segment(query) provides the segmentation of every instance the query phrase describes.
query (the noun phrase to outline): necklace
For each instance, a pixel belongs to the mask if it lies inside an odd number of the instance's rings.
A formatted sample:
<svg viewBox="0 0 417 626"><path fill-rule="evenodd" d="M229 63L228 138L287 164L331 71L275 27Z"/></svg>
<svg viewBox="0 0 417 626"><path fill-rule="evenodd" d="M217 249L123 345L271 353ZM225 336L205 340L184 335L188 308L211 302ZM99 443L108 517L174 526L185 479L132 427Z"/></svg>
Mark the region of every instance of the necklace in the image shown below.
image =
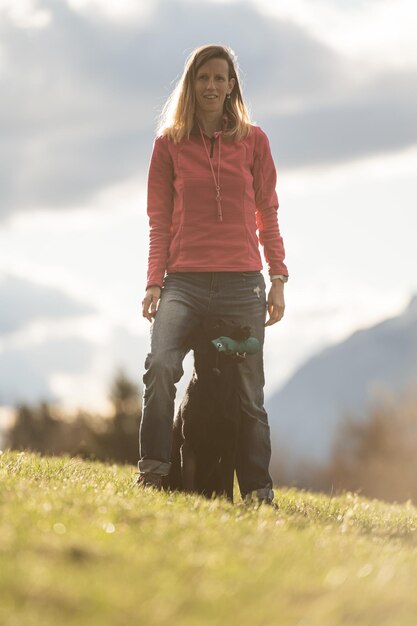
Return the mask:
<svg viewBox="0 0 417 626"><path fill-rule="evenodd" d="M218 135L219 141L218 169L217 174L217 179L216 177L210 156L208 150L202 129L199 123L198 124L203 142L208 161L210 166L215 186L216 191L217 213L218 221L221 222L223 221L221 202L220 187L220 168L221 146L221 133L214 133Z"/></svg>

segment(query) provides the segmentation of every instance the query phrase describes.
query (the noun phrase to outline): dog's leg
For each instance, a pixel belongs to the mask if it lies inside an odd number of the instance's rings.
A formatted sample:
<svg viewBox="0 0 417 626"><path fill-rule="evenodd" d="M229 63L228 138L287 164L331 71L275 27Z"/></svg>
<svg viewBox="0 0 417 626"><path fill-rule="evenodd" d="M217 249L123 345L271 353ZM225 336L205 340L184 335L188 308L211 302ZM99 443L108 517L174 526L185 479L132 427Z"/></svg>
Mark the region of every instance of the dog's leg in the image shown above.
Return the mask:
<svg viewBox="0 0 417 626"><path fill-rule="evenodd" d="M223 448L221 456L221 469L222 487L227 498L233 503L234 475L236 464L236 457L238 441L239 424L240 416L240 407L238 399L235 393L236 381L233 377L230 382L233 390L227 409L228 414L233 419L223 419L223 430L222 434Z"/></svg>
<svg viewBox="0 0 417 626"><path fill-rule="evenodd" d="M190 492L195 491L196 463L196 456L195 452L189 444L185 441L181 447L181 455L182 475L182 479L183 489Z"/></svg>

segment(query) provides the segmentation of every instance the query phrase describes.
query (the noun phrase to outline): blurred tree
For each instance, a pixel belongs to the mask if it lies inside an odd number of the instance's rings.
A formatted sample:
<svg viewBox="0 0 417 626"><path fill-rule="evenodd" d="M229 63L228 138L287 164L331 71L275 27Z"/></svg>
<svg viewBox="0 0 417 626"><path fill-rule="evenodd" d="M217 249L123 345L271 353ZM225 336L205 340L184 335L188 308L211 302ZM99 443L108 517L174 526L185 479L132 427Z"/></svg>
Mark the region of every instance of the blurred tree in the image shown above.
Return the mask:
<svg viewBox="0 0 417 626"><path fill-rule="evenodd" d="M394 396L386 392L370 411L367 420L360 420L348 415L341 424L336 438L331 459L326 467L311 467L305 468L304 478L301 482L303 487L325 491L352 491L359 492L368 497L391 501L402 502L410 500L417 505L417 385L411 387L400 396Z"/></svg>
<svg viewBox="0 0 417 626"><path fill-rule="evenodd" d="M138 433L141 410L141 400L138 387L128 379L123 370L118 370L111 385L110 398L113 405L113 413L109 418L79 410L75 418L67 417L63 410L46 402L41 402L35 406L23 404L17 406L14 421L5 433L5 444L7 448L23 450L28 449L45 454L58 455L67 453L75 456L113 462L136 464L138 457Z"/></svg>
<svg viewBox="0 0 417 626"><path fill-rule="evenodd" d="M111 422L111 426L106 434L106 438L109 451L114 459L119 462L128 462L136 465L138 457L138 433L141 409L141 398L139 392L138 386L130 380L128 378L123 370L119 369L112 384L109 398L113 405L114 409L114 413Z"/></svg>
<svg viewBox="0 0 417 626"><path fill-rule="evenodd" d="M140 399L138 386L129 379L122 368L119 368L114 378L111 388L109 398L114 407L115 414L127 414L125 415L137 414L140 408Z"/></svg>

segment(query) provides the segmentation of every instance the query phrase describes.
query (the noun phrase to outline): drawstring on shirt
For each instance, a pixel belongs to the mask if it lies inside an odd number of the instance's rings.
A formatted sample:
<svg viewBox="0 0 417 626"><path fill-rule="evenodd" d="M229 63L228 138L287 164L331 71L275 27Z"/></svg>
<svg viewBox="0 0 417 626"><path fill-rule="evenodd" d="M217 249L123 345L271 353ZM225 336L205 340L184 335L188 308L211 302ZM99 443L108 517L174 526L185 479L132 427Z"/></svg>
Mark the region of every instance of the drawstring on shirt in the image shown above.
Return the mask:
<svg viewBox="0 0 417 626"><path fill-rule="evenodd" d="M211 170L215 186L216 191L217 213L217 217L219 222L223 221L222 209L221 205L220 184L220 172L221 150L221 137L222 131L218 131L214 133L214 137L219 139L218 169L217 176L217 180L214 170L210 157L204 136L201 126L198 124L203 142L207 157Z"/></svg>

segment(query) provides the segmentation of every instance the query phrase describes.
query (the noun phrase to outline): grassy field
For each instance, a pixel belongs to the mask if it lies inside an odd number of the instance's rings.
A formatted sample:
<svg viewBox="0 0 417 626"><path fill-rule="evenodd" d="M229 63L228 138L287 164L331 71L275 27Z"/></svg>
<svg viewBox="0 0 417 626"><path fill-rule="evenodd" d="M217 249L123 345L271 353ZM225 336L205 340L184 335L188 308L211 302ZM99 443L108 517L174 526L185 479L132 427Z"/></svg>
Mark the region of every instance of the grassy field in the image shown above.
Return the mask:
<svg viewBox="0 0 417 626"><path fill-rule="evenodd" d="M263 506L258 509L185 495L140 491L134 486L136 467L101 464L68 457L41 457L32 453L0 452L0 626L17 626L198 625L369 626L417 626L417 509L410 505L394 505L368 500L349 493L336 497L285 489L275 490L279 511Z"/></svg>

